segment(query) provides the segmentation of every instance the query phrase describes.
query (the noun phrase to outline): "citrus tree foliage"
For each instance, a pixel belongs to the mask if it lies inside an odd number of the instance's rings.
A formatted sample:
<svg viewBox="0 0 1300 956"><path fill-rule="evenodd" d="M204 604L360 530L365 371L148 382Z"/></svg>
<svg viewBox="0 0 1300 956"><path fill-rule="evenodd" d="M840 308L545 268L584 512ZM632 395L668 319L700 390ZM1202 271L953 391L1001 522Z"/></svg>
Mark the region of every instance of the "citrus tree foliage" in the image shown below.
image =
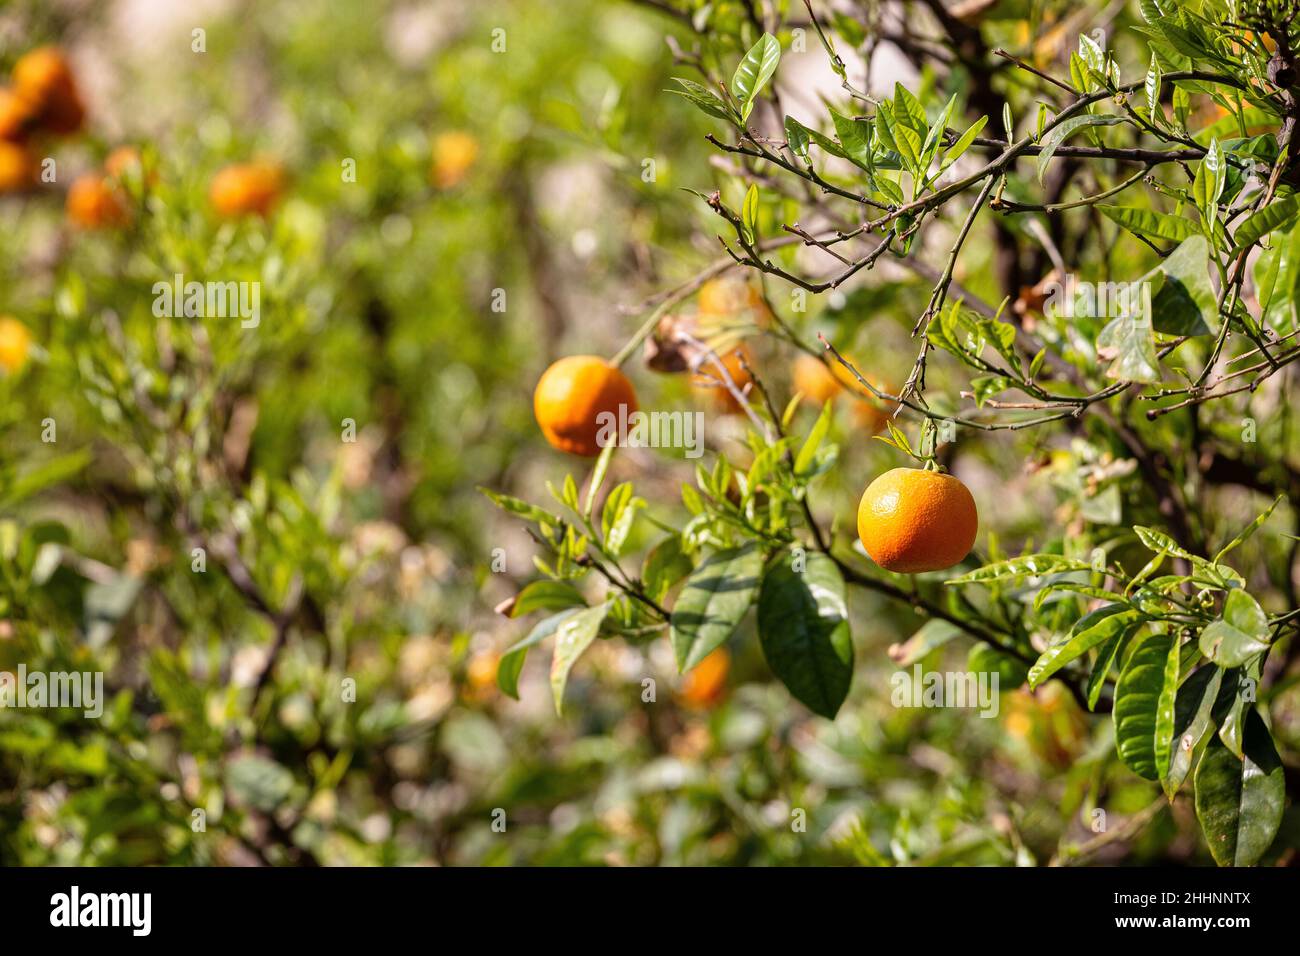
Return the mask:
<svg viewBox="0 0 1300 956"><path fill-rule="evenodd" d="M182 3L172 19L122 25L105 6L22 0L0 10L0 72L47 42L66 47L87 96L83 131L29 145L58 164L56 179L0 198L0 308L33 336L26 367L0 375L0 670L103 674L103 715L52 707L0 707L0 864L1023 864L1109 860L1271 863L1296 850L1291 769L1300 745L1295 653L1297 449L1290 392L1297 344L1296 27L1289 3L1050 1L891 4L864 0L489 0L483 3L247 3L211 13L199 39ZM612 448L581 468L544 447L529 409L530 387L551 360L574 351L617 356L650 410L707 408L705 456L684 460L677 449ZM908 577L883 572L857 548L851 515L864 486L883 470L919 462L953 471L968 482L981 511L976 550L956 569ZM891 676L919 665L999 675L1001 717L892 704ZM261 323L155 311L155 285L175 278L261 283ZM140 151L120 183L130 215L96 232L68 227L68 184L126 143ZM284 198L266 217L222 220L207 192L221 168L266 157L284 168ZM801 401L790 370L801 356L865 384L863 397ZM744 276L758 297L721 324L690 324L707 282ZM1067 281L1141 283L1148 293L1114 314L1048 294ZM697 372L743 341L748 357L711 389L691 388ZM875 401L901 406L877 441L848 413ZM727 687L690 688L722 655L732 663Z"/></svg>
<svg viewBox="0 0 1300 956"><path fill-rule="evenodd" d="M875 570L814 502L853 432L832 437L830 404L810 424L755 364L748 387L725 381L750 418L744 454L717 453L683 489L680 531L627 480L603 494L613 450L607 447L582 488L570 476L544 506L489 492L497 503L533 527L542 578L520 591L513 613L541 612L539 624L508 652L501 685L509 693L522 656L555 632L552 684L557 711L579 654L601 636L669 640L679 668L689 672L755 614L758 640L771 671L811 712L833 719L849 695L855 666L847 592L854 586L909 605L926 617L922 654L949 640L972 644L972 666L1009 676L1011 685L1063 684L1083 709L1109 715L1117 760L1174 802L1190 794L1209 851L1220 865L1254 865L1267 854L1282 822L1287 788L1266 705L1293 671L1297 619L1293 537L1282 530L1298 480L1291 437L1291 367L1300 356L1295 315L1300 168L1291 136L1300 113L1299 37L1289 2L1147 2L1096 30L1077 18L1066 57L1012 54L1014 31L985 4L923 4L947 38L948 57L919 55L920 79L881 96L864 89L846 62L869 63L882 39L929 48L879 4L675 5L682 27L672 94L707 117L723 175L713 190L691 189L715 219L724 259L659 297L641 335L658 335L659 319L716 272L732 267L761 275L770 318L741 333L776 340L788 359L802 350L847 369L875 396L900 405L884 439L901 459L952 461L1006 432L1023 433L1025 454L1074 457L1056 476L1078 508L1068 529L1052 515L1033 534L1002 533L996 499L980 502L989 537L959 570L909 579ZM873 385L835 346L846 330L806 321L805 302L885 267L921 276L927 289L911 318L912 356L893 390ZM1133 283L1141 290L1115 311L1084 304L1073 290L1044 304L1050 269L1098 283ZM798 119L785 106L807 91L785 73L796 57L825 56L841 87ZM1230 522L1211 504L1228 484L1260 494L1251 516ZM992 241L995 255L966 266L971 245ZM556 583L599 578L598 597ZM717 356L735 336L708 341Z"/></svg>

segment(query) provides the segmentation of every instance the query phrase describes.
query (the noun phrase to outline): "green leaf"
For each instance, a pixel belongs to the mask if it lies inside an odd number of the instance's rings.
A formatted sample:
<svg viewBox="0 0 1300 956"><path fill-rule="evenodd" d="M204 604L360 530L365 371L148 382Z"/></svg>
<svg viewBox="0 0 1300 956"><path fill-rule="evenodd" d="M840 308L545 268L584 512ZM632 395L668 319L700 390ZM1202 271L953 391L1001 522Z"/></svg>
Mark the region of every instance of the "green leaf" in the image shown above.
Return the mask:
<svg viewBox="0 0 1300 956"><path fill-rule="evenodd" d="M715 552L692 573L678 598L671 617L671 638L679 671L684 672L694 667L731 635L753 601L762 571L762 553L755 544L748 544L738 548Z"/></svg>
<svg viewBox="0 0 1300 956"><path fill-rule="evenodd" d="M759 206L759 192L756 184L751 184L748 189L742 207L742 224L744 228L746 242L752 244L757 238L757 225Z"/></svg>
<svg viewBox="0 0 1300 956"><path fill-rule="evenodd" d="M871 169L872 128L870 123L843 115L833 109L830 111L836 133L845 156L864 169Z"/></svg>
<svg viewBox="0 0 1300 956"><path fill-rule="evenodd" d="M803 571L795 571L790 555L782 555L765 574L758 598L758 630L763 653L773 672L793 695L821 717L833 718L849 692L853 671L853 648L848 621L844 582L832 559L818 552L807 553Z"/></svg>
<svg viewBox="0 0 1300 956"><path fill-rule="evenodd" d="M1095 709L1108 676L1121 652L1132 629L1126 629L1110 638L1099 650L1086 689L1086 698L1089 711Z"/></svg>
<svg viewBox="0 0 1300 956"><path fill-rule="evenodd" d="M1160 377L1154 335L1149 316L1122 315L1110 321L1103 329L1096 341L1098 356L1111 362L1107 370L1108 377L1124 382L1159 383Z"/></svg>
<svg viewBox="0 0 1300 956"><path fill-rule="evenodd" d="M1176 699L1174 743L1167 772L1162 778L1163 791L1171 801L1188 775L1196 748L1212 725L1211 718L1214 704L1218 696L1224 671L1217 666L1209 665L1197 669L1186 679L1178 690Z"/></svg>
<svg viewBox="0 0 1300 956"><path fill-rule="evenodd" d="M1300 298L1296 293L1297 280L1300 275L1300 227L1292 227L1286 235L1277 237L1270 248L1259 254L1254 269L1254 276L1261 308L1260 323L1266 325L1282 336L1294 332L1300 325L1297 320L1297 308Z"/></svg>
<svg viewBox="0 0 1300 956"><path fill-rule="evenodd" d="M498 662L497 679L498 687L511 698L518 699L517 683L529 649L554 633L561 623L568 618L578 613L577 609L571 608L544 619L532 628L527 636L505 651Z"/></svg>
<svg viewBox="0 0 1300 956"><path fill-rule="evenodd" d="M1139 280L1154 283L1151 302L1153 327L1159 332L1174 335L1202 335L1214 333L1219 328L1218 302L1209 279L1210 268L1208 243L1204 237L1197 235L1186 239L1155 269Z"/></svg>
<svg viewBox="0 0 1300 956"><path fill-rule="evenodd" d="M533 582L525 586L517 596L510 614L510 618L518 618L539 610L553 610L587 604L583 596L571 583L547 579Z"/></svg>
<svg viewBox="0 0 1300 956"><path fill-rule="evenodd" d="M792 152L805 161L809 161L808 153L811 140L808 129L792 117L787 115L784 120L784 128L788 145Z"/></svg>
<svg viewBox="0 0 1300 956"><path fill-rule="evenodd" d="M958 577L950 579L944 583L951 585L974 583L984 583L1005 578L1026 576L1041 577L1050 574L1091 569L1088 562L1055 554L1045 553L1029 555L985 565Z"/></svg>
<svg viewBox="0 0 1300 956"><path fill-rule="evenodd" d="M1197 768L1194 781L1196 812L1212 856L1220 866L1251 866L1257 863L1273 841L1280 826L1285 802L1283 767L1263 719L1252 709L1246 720L1244 759L1240 760L1216 738L1212 737Z"/></svg>
<svg viewBox="0 0 1300 956"><path fill-rule="evenodd" d="M943 163L940 172L944 171L949 167L968 150L970 146L986 124L988 118L986 114L977 119L948 149L945 154Z"/></svg>
<svg viewBox="0 0 1300 956"><path fill-rule="evenodd" d="M893 104L894 115L897 123L921 136L927 133L929 128L924 107L916 97L900 83L896 83Z"/></svg>
<svg viewBox="0 0 1300 956"><path fill-rule="evenodd" d="M1256 600L1243 590L1235 589L1230 591L1225 602L1223 617L1205 627L1200 636L1199 646L1204 656L1225 668L1240 667L1249 659L1268 649L1270 633L1265 613Z"/></svg>
<svg viewBox="0 0 1300 956"><path fill-rule="evenodd" d="M708 115L730 122L734 119L729 112L726 104L716 93L699 83L681 78L672 78L684 88L680 90L668 89L667 92L682 96L687 99Z"/></svg>
<svg viewBox="0 0 1300 956"><path fill-rule="evenodd" d="M1189 560L1194 557L1188 551L1177 544L1171 536L1160 530L1144 526L1134 526L1133 530L1146 548L1154 553L1164 552Z"/></svg>
<svg viewBox="0 0 1300 956"><path fill-rule="evenodd" d="M1030 688L1035 689L1063 667L1087 653L1091 649L1128 633L1145 619L1139 611L1120 605L1112 604L1094 611L1080 619L1066 640L1048 647L1029 670L1028 679Z"/></svg>
<svg viewBox="0 0 1300 956"><path fill-rule="evenodd" d="M1173 648L1177 641L1170 634L1155 634L1143 639L1130 654L1116 686L1113 713L1117 750L1122 762L1141 777L1156 781L1164 764L1157 764L1157 754L1162 751L1167 755L1169 748L1167 740L1162 746L1157 743L1157 732L1166 729L1172 734L1173 696L1165 690L1169 672L1168 661L1173 655L1176 681L1176 653Z"/></svg>
<svg viewBox="0 0 1300 956"><path fill-rule="evenodd" d="M633 486L631 482L624 482L611 491L603 506L601 524L604 546L612 554L617 556L622 554L636 517L637 512L645 506L645 501L633 495Z"/></svg>
<svg viewBox="0 0 1300 956"><path fill-rule="evenodd" d="M1043 140L1037 163L1037 177L1040 185L1042 185L1047 168L1057 149L1072 135L1080 130L1088 127L1116 125L1126 121L1123 117L1104 114L1088 114L1067 119L1047 133Z"/></svg>
<svg viewBox="0 0 1300 956"><path fill-rule="evenodd" d="M1154 752L1155 766L1162 780L1166 777L1171 761L1176 723L1176 702L1180 671L1181 646L1176 634L1170 634L1168 650L1160 693L1157 700L1154 739Z"/></svg>
<svg viewBox="0 0 1300 956"><path fill-rule="evenodd" d="M1160 94L1162 82L1162 71L1153 52L1150 59L1150 64L1144 87L1147 100L1148 114L1152 123L1159 124L1165 119L1163 109L1160 103Z"/></svg>
<svg viewBox="0 0 1300 956"><path fill-rule="evenodd" d="M583 507L582 514L584 518L590 518L595 498L605 478L611 458L618 444L612 443L602 449L593 469Z"/></svg>
<svg viewBox="0 0 1300 956"><path fill-rule="evenodd" d="M1216 222L1218 214L1217 204L1226 183L1226 167L1220 143L1215 139L1198 167L1193 186L1192 195L1202 215L1207 236Z"/></svg>
<svg viewBox="0 0 1300 956"><path fill-rule="evenodd" d="M1300 195L1293 194L1270 204L1249 216L1236 230L1234 236L1235 244L1232 255L1236 256L1274 230L1287 226L1294 222L1300 213Z"/></svg>
<svg viewBox="0 0 1300 956"><path fill-rule="evenodd" d="M811 472L819 449L829 429L832 418L832 401L828 400L824 405L819 416L795 459L794 470L796 476L802 476Z"/></svg>
<svg viewBox="0 0 1300 956"><path fill-rule="evenodd" d="M563 697L569 674L577 660L596 638L601 624L609 610L607 602L566 617L555 630L556 639L550 672L550 681L557 714L562 714Z"/></svg>
<svg viewBox="0 0 1300 956"><path fill-rule="evenodd" d="M1196 222L1177 216L1169 215L1148 209L1104 204L1097 204L1096 208L1113 221L1133 233L1150 238L1180 242L1200 233Z"/></svg>
<svg viewBox="0 0 1300 956"><path fill-rule="evenodd" d="M664 539L651 549L646 558L643 567L641 577L648 595L657 601L662 599L672 586L692 572L693 564L689 555L684 552L681 534L674 534Z"/></svg>
<svg viewBox="0 0 1300 956"><path fill-rule="evenodd" d="M748 119L755 98L774 73L780 60L781 51L779 42L771 35L765 33L748 51L733 75L730 91L742 106L742 118Z"/></svg>
<svg viewBox="0 0 1300 956"><path fill-rule="evenodd" d="M517 498L480 487L479 491L504 510L530 521L540 524L554 525L559 523L559 519L540 508Z"/></svg>

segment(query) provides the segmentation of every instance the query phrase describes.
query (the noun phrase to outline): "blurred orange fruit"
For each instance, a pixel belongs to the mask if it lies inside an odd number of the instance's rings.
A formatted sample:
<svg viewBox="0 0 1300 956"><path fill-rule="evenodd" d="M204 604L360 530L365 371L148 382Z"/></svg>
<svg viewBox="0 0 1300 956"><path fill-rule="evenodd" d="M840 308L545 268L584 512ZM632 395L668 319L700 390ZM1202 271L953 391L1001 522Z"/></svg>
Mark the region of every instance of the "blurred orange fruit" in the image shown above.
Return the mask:
<svg viewBox="0 0 1300 956"><path fill-rule="evenodd" d="M0 87L0 140L19 142L24 140L37 121L37 107L30 99L11 87Z"/></svg>
<svg viewBox="0 0 1300 956"><path fill-rule="evenodd" d="M685 675L680 692L681 700L689 706L696 708L706 708L714 706L721 701L725 691L726 681L730 667L730 655L725 647L719 647L709 654L694 668Z"/></svg>
<svg viewBox="0 0 1300 956"><path fill-rule="evenodd" d="M857 518L859 537L869 556L883 568L899 573L916 573L941 570L954 566L967 556L974 544L978 528L978 516L975 502L967 486L953 476L933 471L911 468L895 468L876 478L866 489L860 502Z"/></svg>
<svg viewBox="0 0 1300 956"><path fill-rule="evenodd" d="M142 155L137 147L130 145L123 145L115 148L109 153L104 162L104 170L109 177L115 180L122 180L132 168L138 167L141 171L145 184L151 185L157 182L157 175L155 171L144 172L144 165Z"/></svg>
<svg viewBox="0 0 1300 956"><path fill-rule="evenodd" d="M497 674L500 659L498 654L490 652L480 652L473 655L468 662L466 676L472 696L479 699L489 696L496 686Z"/></svg>
<svg viewBox="0 0 1300 956"><path fill-rule="evenodd" d="M230 165L220 170L213 178L209 192L209 200L219 215L227 219L253 214L264 216L268 215L280 197L283 187L283 175L279 166L273 163L262 161Z"/></svg>
<svg viewBox="0 0 1300 956"><path fill-rule="evenodd" d="M449 131L440 134L433 140L431 179L436 186L442 189L449 189L463 181L479 155L479 142L472 134L462 131Z"/></svg>
<svg viewBox="0 0 1300 956"><path fill-rule="evenodd" d="M698 311L705 318L748 318L761 327L767 324L770 314L762 295L756 287L745 279L733 275L710 280L702 285L697 296Z"/></svg>
<svg viewBox="0 0 1300 956"><path fill-rule="evenodd" d="M34 185L37 177L37 165L34 158L25 146L0 139L0 195L24 190Z"/></svg>
<svg viewBox="0 0 1300 956"><path fill-rule="evenodd" d="M14 374L22 368L28 359L32 337L27 327L10 316L0 316L0 368L8 374Z"/></svg>
<svg viewBox="0 0 1300 956"><path fill-rule="evenodd" d="M12 77L17 92L32 102L40 124L49 131L60 134L70 134L80 129L84 121L85 111L72 70L62 52L57 47L47 46L29 52L21 57L14 66Z"/></svg>
<svg viewBox="0 0 1300 956"><path fill-rule="evenodd" d="M130 222L131 214L122 191L100 172L85 173L76 179L69 189L66 202L67 217L73 225L86 229L99 229L122 226Z"/></svg>
<svg viewBox="0 0 1300 956"><path fill-rule="evenodd" d="M733 393L711 355L707 355L691 379L692 387L700 397L709 400L723 413L743 413L743 406ZM745 389L753 380L746 366L752 366L752 360L747 348L742 344L719 356L719 360L737 389L743 393Z"/></svg>
<svg viewBox="0 0 1300 956"><path fill-rule="evenodd" d="M801 354L796 359L793 369L794 388L818 406L837 397L842 390L851 389L864 397L852 403L853 413L858 425L874 435L883 429L893 409L863 386L841 365L832 357L827 357L832 366L808 354ZM863 374L869 383L880 392L892 395L893 389L869 374ZM857 367L859 363L847 356L845 357Z"/></svg>
<svg viewBox="0 0 1300 956"><path fill-rule="evenodd" d="M598 440L602 428L601 413L613 414L615 427L620 419L620 405L625 406L625 415L630 416L638 407L635 391L630 380L616 367L598 356L579 355L562 358L547 368L538 382L534 395L534 408L536 419L547 441L558 450L586 457L598 456L602 446Z"/></svg>

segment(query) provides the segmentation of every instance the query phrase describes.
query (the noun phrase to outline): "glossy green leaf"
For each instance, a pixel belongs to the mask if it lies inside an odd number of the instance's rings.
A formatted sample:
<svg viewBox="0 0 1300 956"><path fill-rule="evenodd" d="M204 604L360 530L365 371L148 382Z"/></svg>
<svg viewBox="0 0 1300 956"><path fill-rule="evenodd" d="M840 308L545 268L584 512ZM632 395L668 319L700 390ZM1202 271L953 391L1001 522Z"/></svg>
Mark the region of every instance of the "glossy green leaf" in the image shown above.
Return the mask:
<svg viewBox="0 0 1300 956"><path fill-rule="evenodd" d="M553 610L587 604L584 597L573 585L565 581L545 579L532 582L524 587L518 594L509 615L515 619L539 610Z"/></svg>
<svg viewBox="0 0 1300 956"><path fill-rule="evenodd" d="M1293 194L1284 198L1276 200L1249 216L1236 230L1234 236L1235 245L1232 255L1237 255L1273 231L1293 223L1300 214L1300 196Z"/></svg>
<svg viewBox="0 0 1300 956"><path fill-rule="evenodd" d="M1124 634L1142 621L1143 615L1138 611L1119 605L1112 605L1093 612L1080 619L1066 640L1048 647L1029 670L1028 677L1030 689L1036 688L1066 665L1079 658L1092 649Z"/></svg>
<svg viewBox="0 0 1300 956"><path fill-rule="evenodd" d="M1243 590L1235 589L1228 593L1222 619L1212 622L1201 631L1200 648L1205 656L1225 668L1240 667L1249 659L1268 649L1270 633L1265 613L1256 600Z"/></svg>
<svg viewBox="0 0 1300 956"><path fill-rule="evenodd" d="M796 698L822 717L833 718L849 692L853 671L853 648L847 616L844 582L832 559L818 552L806 554L802 571L795 569L790 555L781 555L765 574L758 598L758 631L765 659L774 673Z"/></svg>
<svg viewBox="0 0 1300 956"><path fill-rule="evenodd" d="M1199 233L1198 225L1193 221L1177 216L1170 215L1147 209L1097 203L1096 208L1113 221L1132 232L1149 238L1180 242Z"/></svg>
<svg viewBox="0 0 1300 956"><path fill-rule="evenodd" d="M1157 753L1169 754L1169 743L1157 744L1157 733L1166 730L1172 735L1172 712L1174 696L1166 691L1170 657L1174 655L1175 638L1167 633L1149 635L1140 641L1130 654L1116 685L1113 712L1117 751L1123 763L1140 776L1150 780L1158 779L1162 765L1157 763Z"/></svg>
<svg viewBox="0 0 1300 956"><path fill-rule="evenodd" d="M698 566L688 579L674 606L671 618L671 638L679 671L685 672L695 666L730 636L751 604L758 589L763 563L761 551L753 543L737 548L716 552Z"/></svg>
<svg viewBox="0 0 1300 956"><path fill-rule="evenodd" d="M742 106L742 118L748 118L755 98L774 73L779 62L781 53L779 42L771 34L764 34L748 51L733 75L730 92Z"/></svg>
<svg viewBox="0 0 1300 956"><path fill-rule="evenodd" d="M1162 778L1162 786L1167 797L1172 800L1189 773L1196 748L1212 725L1212 711L1221 686L1223 670L1215 665L1201 666L1189 676L1178 689L1175 707L1175 727L1168 771Z"/></svg>
<svg viewBox="0 0 1300 956"><path fill-rule="evenodd" d="M550 673L550 681L557 715L562 713L563 697L569 675L576 661L597 637L600 627L610 607L606 602L579 612L562 620L555 631L556 638Z"/></svg>
<svg viewBox="0 0 1300 956"><path fill-rule="evenodd" d="M1239 759L1215 737L1211 739L1196 770L1194 782L1196 812L1212 856L1220 866L1251 866L1257 863L1272 843L1280 826L1285 802L1285 785L1282 766L1268 729L1253 709L1246 719L1244 759Z"/></svg>

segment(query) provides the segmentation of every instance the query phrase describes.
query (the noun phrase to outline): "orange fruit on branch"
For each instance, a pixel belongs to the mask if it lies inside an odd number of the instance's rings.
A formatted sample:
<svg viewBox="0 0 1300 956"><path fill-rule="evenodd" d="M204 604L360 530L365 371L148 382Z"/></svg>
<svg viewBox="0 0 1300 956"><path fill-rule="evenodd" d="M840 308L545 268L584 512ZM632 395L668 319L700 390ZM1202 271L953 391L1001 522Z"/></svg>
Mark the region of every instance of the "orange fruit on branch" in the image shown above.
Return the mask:
<svg viewBox="0 0 1300 956"><path fill-rule="evenodd" d="M895 468L878 477L867 487L860 501L857 518L859 537L869 556L884 569L899 573L917 573L947 569L961 562L973 548L978 528L978 516L974 498L963 483L951 475L914 468Z"/></svg>
<svg viewBox="0 0 1300 956"><path fill-rule="evenodd" d="M541 376L534 393L534 410L536 419L547 441L558 450L586 457L594 457L601 451L602 430L607 438L611 434L605 427L610 422L602 413L613 415L613 426L638 409L636 394L631 382L621 370L602 358L590 354L564 357L552 364Z"/></svg>
<svg viewBox="0 0 1300 956"><path fill-rule="evenodd" d="M70 134L80 129L84 121L85 111L72 70L62 52L52 45L30 51L20 58L14 66L12 78L17 93L31 102L40 125L56 134Z"/></svg>
<svg viewBox="0 0 1300 956"><path fill-rule="evenodd" d="M271 162L258 161L249 163L230 165L220 170L213 178L209 192L209 199L218 214L226 219L254 214L262 216L268 215L280 197L283 187L283 175L279 166Z"/></svg>

